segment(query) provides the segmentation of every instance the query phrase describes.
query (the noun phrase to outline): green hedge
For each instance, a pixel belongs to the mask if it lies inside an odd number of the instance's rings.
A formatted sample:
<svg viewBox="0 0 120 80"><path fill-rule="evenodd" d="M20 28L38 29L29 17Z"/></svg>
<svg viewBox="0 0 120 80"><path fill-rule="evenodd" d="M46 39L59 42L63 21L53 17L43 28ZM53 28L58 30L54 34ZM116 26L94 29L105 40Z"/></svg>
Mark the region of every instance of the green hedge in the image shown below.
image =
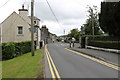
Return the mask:
<svg viewBox="0 0 120 80"><path fill-rule="evenodd" d="M100 35L93 35L95 36L91 35L81 35L81 37L109 37L109 34L108 36Z"/></svg>
<svg viewBox="0 0 120 80"><path fill-rule="evenodd" d="M91 46L99 47L104 48L115 49L119 49L120 51L120 38L112 36L105 36L101 37L93 37L95 38L89 37L88 41L88 45Z"/></svg>
<svg viewBox="0 0 120 80"><path fill-rule="evenodd" d="M62 40L62 38L58 38L56 39L58 42Z"/></svg>
<svg viewBox="0 0 120 80"><path fill-rule="evenodd" d="M14 58L15 54L15 44L13 43L3 43L2 46L2 59L4 60L5 59L9 59Z"/></svg>
<svg viewBox="0 0 120 80"><path fill-rule="evenodd" d="M6 43L2 43L2 58L3 60L10 59L11 59L18 56L26 53L31 51L31 42L30 41L26 41L24 42L12 42Z"/></svg>
<svg viewBox="0 0 120 80"><path fill-rule="evenodd" d="M92 40L90 41L89 41L88 45L91 46L99 47L104 48L115 49L119 49L120 51L120 41L96 41Z"/></svg>

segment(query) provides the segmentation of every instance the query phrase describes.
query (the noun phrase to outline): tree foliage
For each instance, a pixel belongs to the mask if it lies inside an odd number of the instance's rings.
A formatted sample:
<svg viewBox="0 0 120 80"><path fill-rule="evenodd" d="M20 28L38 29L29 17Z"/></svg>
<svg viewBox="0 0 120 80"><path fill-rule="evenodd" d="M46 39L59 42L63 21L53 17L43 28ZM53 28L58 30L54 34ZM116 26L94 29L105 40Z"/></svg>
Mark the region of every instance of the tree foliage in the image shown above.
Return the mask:
<svg viewBox="0 0 120 80"><path fill-rule="evenodd" d="M101 5L101 12L99 16L100 17L99 22L100 20L100 26L104 32L109 33L111 35L119 37L120 35L120 2L102 2Z"/></svg>
<svg viewBox="0 0 120 80"><path fill-rule="evenodd" d="M31 51L31 41L26 41L24 42L14 42L2 43L2 59L4 60L8 59L12 59L13 58L21 55Z"/></svg>
<svg viewBox="0 0 120 80"><path fill-rule="evenodd" d="M86 19L86 24L82 25L85 27L85 35L92 35L93 33L93 26L94 28L94 34L96 35L100 34L100 31L98 17L98 13L97 6L90 7L89 5L88 13L89 13L87 21ZM92 26L92 24L93 24L93 25Z"/></svg>
<svg viewBox="0 0 120 80"><path fill-rule="evenodd" d="M72 29L68 35L68 37L72 37L76 39L78 41L79 40L79 36L80 32L78 29Z"/></svg>

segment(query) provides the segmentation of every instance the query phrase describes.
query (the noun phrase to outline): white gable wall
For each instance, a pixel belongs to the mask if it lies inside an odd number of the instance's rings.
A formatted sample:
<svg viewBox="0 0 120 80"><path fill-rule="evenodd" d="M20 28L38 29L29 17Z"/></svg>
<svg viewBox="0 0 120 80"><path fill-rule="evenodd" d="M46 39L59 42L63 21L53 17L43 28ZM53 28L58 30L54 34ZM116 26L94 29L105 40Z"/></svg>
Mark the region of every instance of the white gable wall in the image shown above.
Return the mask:
<svg viewBox="0 0 120 80"><path fill-rule="evenodd" d="M0 42L2 43L11 42L15 42L30 41L31 39L31 34L30 27L31 29L30 23L31 25L31 21L30 17L27 16L26 13L22 13L18 14L15 12L14 12L0 24ZM39 26L38 31L38 37L34 37L34 40L38 42L37 43L36 45L38 49L40 44L39 43L41 40L41 33L40 28L41 24L39 24L40 20L34 19L36 20L36 24L35 25ZM23 34L21 35L18 34L18 26L22 26L23 28Z"/></svg>
<svg viewBox="0 0 120 80"><path fill-rule="evenodd" d="M31 39L30 25L23 20L22 18L18 18L16 21L15 25L14 23L15 31L14 29L15 33L15 42L26 41L30 41ZM19 35L18 32L18 26L23 26L23 35Z"/></svg>
<svg viewBox="0 0 120 80"><path fill-rule="evenodd" d="M17 16L15 12L14 12L3 22L1 28L2 26L2 43L7 42L12 42L13 41L15 37L14 38L15 31L14 33L14 28L13 24L17 18Z"/></svg>
<svg viewBox="0 0 120 80"><path fill-rule="evenodd" d="M19 14L27 23L31 24L31 19L28 17L27 12L28 11L20 11Z"/></svg>
<svg viewBox="0 0 120 80"><path fill-rule="evenodd" d="M2 26L2 43L7 42L16 42L27 41L31 39L31 34L29 30L30 27L29 24L24 21L17 13L13 12L12 15L11 15L3 22L1 28ZM18 35L17 28L19 26L23 26L23 35Z"/></svg>

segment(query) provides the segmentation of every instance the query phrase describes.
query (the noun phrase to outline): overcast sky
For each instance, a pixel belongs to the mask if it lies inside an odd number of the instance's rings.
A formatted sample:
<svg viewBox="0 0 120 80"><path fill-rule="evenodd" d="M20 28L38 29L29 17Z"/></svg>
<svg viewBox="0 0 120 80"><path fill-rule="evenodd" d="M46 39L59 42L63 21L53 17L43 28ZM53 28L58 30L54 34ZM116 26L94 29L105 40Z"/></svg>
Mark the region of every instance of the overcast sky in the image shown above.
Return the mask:
<svg viewBox="0 0 120 80"><path fill-rule="evenodd" d="M98 6L98 10L100 10L100 5L102 0L48 0L49 3L52 9L58 20L58 22L57 22L50 9L46 1L47 0L35 0L35 16L39 18L40 20L41 18L42 24L45 24L48 28L50 32L58 35L63 35L64 33L64 28L65 30L65 34L68 34L70 30L74 28L78 28L80 31L80 28L85 22L88 17L87 16L88 14L87 9L88 11L87 5L93 6L94 5ZM14 11L16 11L18 14L18 9L20 9L23 3L26 6L24 7L30 10L30 1L32 0L1 0L0 3L0 23L5 19Z"/></svg>

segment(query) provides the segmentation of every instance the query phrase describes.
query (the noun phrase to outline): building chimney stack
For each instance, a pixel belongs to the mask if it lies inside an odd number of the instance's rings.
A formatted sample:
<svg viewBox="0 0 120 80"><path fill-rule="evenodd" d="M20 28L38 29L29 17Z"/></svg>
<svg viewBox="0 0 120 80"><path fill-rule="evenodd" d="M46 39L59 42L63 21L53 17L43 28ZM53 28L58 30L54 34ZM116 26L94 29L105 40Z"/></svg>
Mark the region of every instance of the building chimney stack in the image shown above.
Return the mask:
<svg viewBox="0 0 120 80"><path fill-rule="evenodd" d="M24 17L28 16L28 10L26 9L24 9L24 5L22 5L22 9L19 9L19 11L18 9L20 16L24 18Z"/></svg>

